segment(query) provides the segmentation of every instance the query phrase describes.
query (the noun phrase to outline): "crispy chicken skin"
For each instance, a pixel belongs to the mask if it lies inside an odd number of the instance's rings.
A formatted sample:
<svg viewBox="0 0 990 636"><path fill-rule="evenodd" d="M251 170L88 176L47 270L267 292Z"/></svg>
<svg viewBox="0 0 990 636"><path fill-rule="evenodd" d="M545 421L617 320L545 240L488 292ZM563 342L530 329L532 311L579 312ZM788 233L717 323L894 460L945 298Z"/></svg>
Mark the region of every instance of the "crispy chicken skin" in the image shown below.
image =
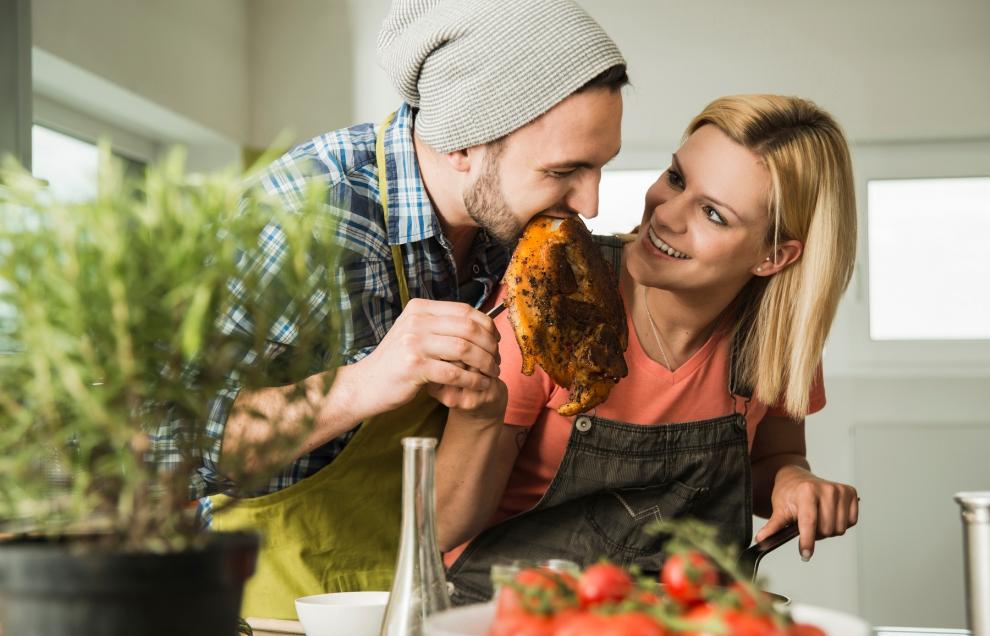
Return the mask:
<svg viewBox="0 0 990 636"><path fill-rule="evenodd" d="M569 401L557 409L561 415L568 416L587 411L605 400L612 386L628 373L623 355L628 343L625 313L615 276L583 222L575 216L562 220L538 215L526 227L515 249L504 278L507 289L505 302L522 355L522 374L531 375L537 362L558 385L570 390Z"/></svg>

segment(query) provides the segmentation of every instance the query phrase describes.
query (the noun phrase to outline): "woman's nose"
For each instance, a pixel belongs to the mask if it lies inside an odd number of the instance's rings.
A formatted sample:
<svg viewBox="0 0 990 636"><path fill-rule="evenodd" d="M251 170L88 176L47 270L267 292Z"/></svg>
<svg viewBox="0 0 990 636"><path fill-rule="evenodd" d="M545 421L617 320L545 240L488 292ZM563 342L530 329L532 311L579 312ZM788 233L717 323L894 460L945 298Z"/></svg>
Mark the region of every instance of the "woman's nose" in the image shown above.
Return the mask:
<svg viewBox="0 0 990 636"><path fill-rule="evenodd" d="M683 196L675 193L671 196L659 198L650 202L653 204L652 213L654 223L661 225L676 233L680 233L685 231L688 208L688 203Z"/></svg>

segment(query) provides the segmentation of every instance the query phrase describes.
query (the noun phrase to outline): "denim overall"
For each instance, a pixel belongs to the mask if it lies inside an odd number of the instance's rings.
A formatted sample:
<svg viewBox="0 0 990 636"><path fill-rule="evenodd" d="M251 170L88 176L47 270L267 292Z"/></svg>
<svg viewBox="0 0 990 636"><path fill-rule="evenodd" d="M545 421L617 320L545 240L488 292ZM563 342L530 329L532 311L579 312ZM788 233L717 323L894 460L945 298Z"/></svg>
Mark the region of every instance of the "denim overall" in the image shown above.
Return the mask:
<svg viewBox="0 0 990 636"><path fill-rule="evenodd" d="M752 532L751 474L745 414L751 392L741 388L733 389L736 373L730 373L729 393L735 410L721 417L693 422L638 425L584 414L573 417L571 433L562 462L549 487L535 507L490 528L475 538L447 572L454 587L452 598L455 604L482 602L492 597L490 571L492 564L519 561L537 562L553 558L567 559L584 566L604 557L623 566L636 565L645 571L657 571L663 566L665 537L647 529L657 520L690 517L718 526L721 540L743 548L749 544ZM616 254L607 254L616 263Z"/></svg>

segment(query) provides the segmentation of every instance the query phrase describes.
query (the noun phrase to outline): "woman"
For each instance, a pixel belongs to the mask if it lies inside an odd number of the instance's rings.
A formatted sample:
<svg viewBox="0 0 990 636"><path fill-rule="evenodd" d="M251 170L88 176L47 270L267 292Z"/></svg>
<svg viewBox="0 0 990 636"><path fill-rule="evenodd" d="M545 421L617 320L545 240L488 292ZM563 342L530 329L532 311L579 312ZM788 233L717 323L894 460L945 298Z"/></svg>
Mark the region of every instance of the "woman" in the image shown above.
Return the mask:
<svg viewBox="0 0 990 636"><path fill-rule="evenodd" d="M602 251L616 262L631 335L626 357L629 374L593 412L566 419L555 412L568 393L539 370L531 378L519 374L520 355L506 318L499 318L501 381L477 393L474 410L451 410L438 454L437 489L441 549L452 549L446 558L458 603L480 600L489 595L488 570L493 562L561 557L585 564L602 556L655 571L662 560L662 539L644 530L656 519L689 515L717 525L725 541L748 545L753 511L769 519L756 541L796 521L802 558L811 557L815 539L841 534L858 520L856 489L814 476L805 458L804 417L825 406L820 364L824 343L855 261L856 215L848 147L840 129L829 115L803 99L770 95L748 95L717 99L692 121L669 167L648 191L642 224L623 246L601 238Z"/></svg>

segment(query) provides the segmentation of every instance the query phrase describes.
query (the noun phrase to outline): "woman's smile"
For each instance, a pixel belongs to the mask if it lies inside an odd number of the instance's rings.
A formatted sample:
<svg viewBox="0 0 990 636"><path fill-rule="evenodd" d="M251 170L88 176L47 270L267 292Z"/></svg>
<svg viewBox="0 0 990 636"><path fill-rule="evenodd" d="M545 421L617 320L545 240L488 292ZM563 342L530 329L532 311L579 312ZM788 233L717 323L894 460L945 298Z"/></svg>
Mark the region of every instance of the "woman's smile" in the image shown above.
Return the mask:
<svg viewBox="0 0 990 636"><path fill-rule="evenodd" d="M691 257L677 250L660 238L653 230L652 226L648 226L648 236L650 241L655 248L664 254L673 258L683 260L689 260Z"/></svg>

